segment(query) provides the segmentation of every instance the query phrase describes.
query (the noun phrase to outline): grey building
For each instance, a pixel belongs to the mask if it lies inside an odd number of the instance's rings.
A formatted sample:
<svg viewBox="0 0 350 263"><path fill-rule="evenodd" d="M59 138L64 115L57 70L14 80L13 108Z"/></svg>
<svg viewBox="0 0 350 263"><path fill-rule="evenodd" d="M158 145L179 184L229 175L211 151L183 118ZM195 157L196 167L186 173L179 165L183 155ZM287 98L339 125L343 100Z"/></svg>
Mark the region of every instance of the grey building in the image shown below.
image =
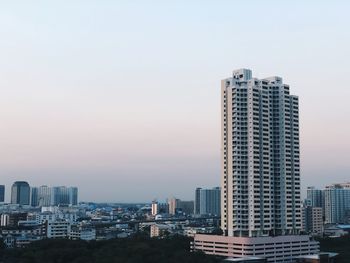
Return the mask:
<svg viewBox="0 0 350 263"><path fill-rule="evenodd" d="M29 205L30 203L30 187L28 183L24 181L17 181L12 185L11 192L11 202L12 204Z"/></svg>
<svg viewBox="0 0 350 263"><path fill-rule="evenodd" d="M281 78L276 76L263 79L253 78L251 70L245 69L234 70L231 77L221 81L221 114L222 118L221 165L222 169L221 184L221 226L225 235L237 237L256 237L268 235L279 235L298 234L301 229L300 174L299 131L299 106L298 97L290 94L289 86L283 82Z"/></svg>
<svg viewBox="0 0 350 263"><path fill-rule="evenodd" d="M221 192L220 187L215 187L211 189L207 189L197 188L195 192L195 214L202 215L220 215L221 196Z"/></svg>
<svg viewBox="0 0 350 263"><path fill-rule="evenodd" d="M309 203L307 204L313 207L324 207L324 195L322 190L321 189L317 189L314 187L308 187L307 190L307 198Z"/></svg>
<svg viewBox="0 0 350 263"><path fill-rule="evenodd" d="M4 202L5 198L5 186L4 185L0 185L0 202Z"/></svg>

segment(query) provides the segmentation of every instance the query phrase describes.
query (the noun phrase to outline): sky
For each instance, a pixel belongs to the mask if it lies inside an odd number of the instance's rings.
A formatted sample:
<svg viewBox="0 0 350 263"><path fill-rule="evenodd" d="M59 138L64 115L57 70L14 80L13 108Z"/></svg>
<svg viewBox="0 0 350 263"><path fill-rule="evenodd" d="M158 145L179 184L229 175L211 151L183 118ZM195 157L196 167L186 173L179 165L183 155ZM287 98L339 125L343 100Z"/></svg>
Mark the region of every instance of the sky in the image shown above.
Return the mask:
<svg viewBox="0 0 350 263"><path fill-rule="evenodd" d="M195 187L214 187L220 185L220 80L230 76L235 68L250 68L255 77L281 76L300 100L301 148L301 172L303 188L310 185L322 187L329 183L350 181L350 41L350 1L205 1L140 1L132 0L116 1L78 0L44 1L25 0L21 1L4 1L0 4L0 184L6 184L8 201L11 184L17 180L27 180L31 186L50 185L78 185L80 201L143 202L175 196L184 200L193 200Z"/></svg>

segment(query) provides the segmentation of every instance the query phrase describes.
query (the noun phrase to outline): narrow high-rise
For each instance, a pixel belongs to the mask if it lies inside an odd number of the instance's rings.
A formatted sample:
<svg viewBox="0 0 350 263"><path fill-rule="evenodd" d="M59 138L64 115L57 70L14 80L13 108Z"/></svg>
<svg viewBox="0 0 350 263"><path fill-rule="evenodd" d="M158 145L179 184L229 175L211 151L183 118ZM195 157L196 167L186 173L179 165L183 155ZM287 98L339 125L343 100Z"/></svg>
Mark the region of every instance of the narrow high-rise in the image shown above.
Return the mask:
<svg viewBox="0 0 350 263"><path fill-rule="evenodd" d="M289 87L280 77L273 77L262 79L253 78L251 70L245 69L234 70L232 77L222 80L221 86L222 118L222 139L221 143L222 187L221 209L222 213L221 226L226 236L253 237L271 235L277 235L298 234L301 228L299 145L299 114L298 97L290 94Z"/></svg>
<svg viewBox="0 0 350 263"><path fill-rule="evenodd" d="M289 86L283 83L281 77L273 77L262 79L253 78L251 70L245 69L234 70L232 76L221 81L221 116L222 120L221 159L221 225L224 235L211 235L195 234L191 249L195 251L199 250L209 254L239 258L244 258L252 256L256 260L279 263L294 262L298 256L315 254L319 252L319 244L307 235L300 235L302 224L300 192L299 112L298 97L290 94Z"/></svg>

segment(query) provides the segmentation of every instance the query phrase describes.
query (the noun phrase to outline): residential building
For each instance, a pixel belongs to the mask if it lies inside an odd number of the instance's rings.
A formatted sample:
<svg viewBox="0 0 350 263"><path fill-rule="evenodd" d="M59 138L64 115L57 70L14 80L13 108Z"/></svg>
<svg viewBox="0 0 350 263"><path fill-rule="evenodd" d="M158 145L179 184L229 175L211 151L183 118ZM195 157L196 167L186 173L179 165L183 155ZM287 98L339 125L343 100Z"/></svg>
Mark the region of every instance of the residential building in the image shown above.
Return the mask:
<svg viewBox="0 0 350 263"><path fill-rule="evenodd" d="M221 197L221 192L220 187L215 187L211 189L207 189L197 188L195 192L195 213L199 215L220 215Z"/></svg>
<svg viewBox="0 0 350 263"><path fill-rule="evenodd" d="M316 207L308 206L303 208L305 215L305 231L310 234L319 236L323 234L323 228L324 230L323 221L323 211L322 207Z"/></svg>
<svg viewBox="0 0 350 263"><path fill-rule="evenodd" d="M35 207L43 207L63 205L78 205L78 187L73 187L59 186L51 187L44 185L39 187L31 187L31 205Z"/></svg>
<svg viewBox="0 0 350 263"><path fill-rule="evenodd" d="M14 204L25 205L29 205L30 203L30 187L28 183L24 181L17 181L12 185L11 192L11 203Z"/></svg>
<svg viewBox="0 0 350 263"><path fill-rule="evenodd" d="M231 78L224 79L221 83L221 138L221 227L225 235L221 236L195 234L192 249L203 251L208 254L233 257L265 257L270 262L293 262L297 256L314 254L319 252L319 243L310 239L309 235L300 235L302 225L300 191L300 159L299 136L299 106L298 97L290 94L289 86L283 82L281 77L273 77L262 79L253 78L251 70L245 69L234 70Z"/></svg>
<svg viewBox="0 0 350 263"><path fill-rule="evenodd" d="M330 224L347 223L348 219L347 219L350 208L350 190L349 183L342 184L335 184L327 186L324 191L324 196L325 204L324 202L325 216L325 223Z"/></svg>
<svg viewBox="0 0 350 263"><path fill-rule="evenodd" d="M173 197L174 198L170 198L168 201L169 213L170 215L174 215L176 214L176 210L178 207L180 200Z"/></svg>
<svg viewBox="0 0 350 263"><path fill-rule="evenodd" d="M159 212L159 206L157 201L156 200L152 201L151 210L151 212L152 216L156 216Z"/></svg>
<svg viewBox="0 0 350 263"><path fill-rule="evenodd" d="M50 238L68 238L70 233L71 227L71 223L66 220L61 219L61 220L50 221L46 221L46 229L47 237Z"/></svg>
<svg viewBox="0 0 350 263"><path fill-rule="evenodd" d="M298 234L301 228L300 185L299 125L299 114L298 97L290 94L289 86L283 83L281 77L272 77L264 79L252 78L252 71L245 69L233 71L233 76L222 81L222 168L222 226L226 235L233 236L251 237L272 234L277 235Z"/></svg>

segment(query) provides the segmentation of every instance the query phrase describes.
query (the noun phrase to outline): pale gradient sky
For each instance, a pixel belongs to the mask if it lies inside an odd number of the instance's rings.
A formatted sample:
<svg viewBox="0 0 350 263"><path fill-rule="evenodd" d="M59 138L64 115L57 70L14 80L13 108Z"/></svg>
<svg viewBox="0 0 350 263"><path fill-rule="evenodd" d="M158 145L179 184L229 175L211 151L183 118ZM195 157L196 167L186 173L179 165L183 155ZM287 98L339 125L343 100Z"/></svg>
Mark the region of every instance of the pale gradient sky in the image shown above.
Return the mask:
<svg viewBox="0 0 350 263"><path fill-rule="evenodd" d="M262 1L87 1L38 1L24 0L20 1L3 1L0 5L0 124L0 183L6 184L8 194L10 185L16 180L26 180L32 185L77 185L80 190L80 200L109 201L146 201L174 196L184 199L193 199L195 186L212 187L220 184L220 80L231 75L233 68L251 68L255 77L281 76L291 87L291 92L300 97L302 152L302 184L321 186L333 182L350 181L350 28L350 1Z"/></svg>

